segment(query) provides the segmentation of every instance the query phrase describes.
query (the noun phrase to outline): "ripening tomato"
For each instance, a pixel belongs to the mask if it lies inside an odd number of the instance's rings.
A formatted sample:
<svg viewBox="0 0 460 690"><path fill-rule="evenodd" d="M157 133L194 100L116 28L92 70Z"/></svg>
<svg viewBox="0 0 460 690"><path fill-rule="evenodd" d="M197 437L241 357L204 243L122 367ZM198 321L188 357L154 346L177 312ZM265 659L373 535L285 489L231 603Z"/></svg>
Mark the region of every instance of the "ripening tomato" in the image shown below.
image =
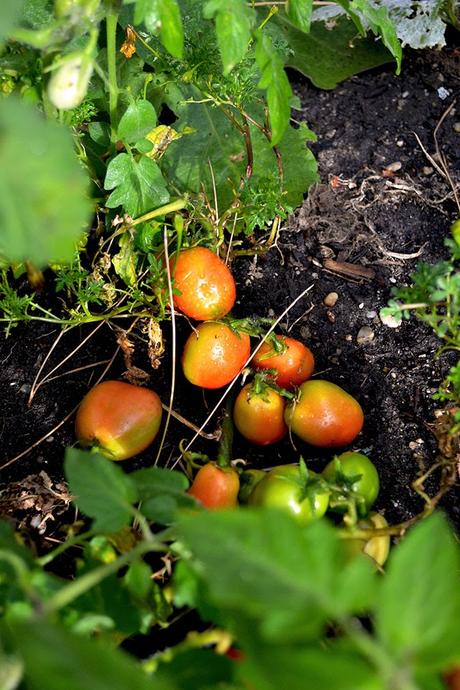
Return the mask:
<svg viewBox="0 0 460 690"><path fill-rule="evenodd" d="M233 411L233 421L240 434L255 445L269 445L281 440L287 433L288 429L284 420L285 400L278 392L266 385L259 391L251 384L246 384L241 390L236 398Z"/></svg>
<svg viewBox="0 0 460 690"><path fill-rule="evenodd" d="M379 536L374 536L369 539L356 538L344 540L344 544L347 551L351 556L361 552L367 555L379 566L383 566L388 557L390 549L390 535L381 535ZM389 526L384 516L378 513L370 513L367 518L358 521L355 528L361 531L369 529L381 529ZM351 533L354 528L350 528Z"/></svg>
<svg viewBox="0 0 460 690"><path fill-rule="evenodd" d="M159 396L152 390L119 381L106 381L97 385L88 392L81 402L76 415L75 429L77 438L82 445L96 447L99 451L110 459L118 461L130 458L141 452L151 444L159 431L162 414L162 406Z"/></svg>
<svg viewBox="0 0 460 690"><path fill-rule="evenodd" d="M300 386L298 400L287 405L285 419L288 426L301 439L314 446L327 448L344 446L352 442L362 429L364 418L362 408L354 398L336 384L322 380L312 380L304 383Z"/></svg>
<svg viewBox="0 0 460 690"><path fill-rule="evenodd" d="M195 477L191 486L188 490L188 494L197 499L204 507L212 510L216 509L236 507L238 503L237 499L240 485L238 472L232 468L222 468L211 462L210 462L201 467Z"/></svg>
<svg viewBox="0 0 460 690"><path fill-rule="evenodd" d="M327 510L329 502L329 491L317 484L318 475L309 470L307 482L303 480L299 465L277 466L269 471L263 479L257 483L248 500L249 505L278 508L291 514L301 525L305 525L324 516Z"/></svg>
<svg viewBox="0 0 460 690"><path fill-rule="evenodd" d="M274 378L275 382L282 388L289 389L299 385L310 378L314 370L315 363L313 354L304 344L297 340L289 337L277 336L277 340L280 344L284 344L286 349L278 353L271 343L264 342L254 356L252 362L252 366L259 370L265 369L273 369L277 372Z"/></svg>
<svg viewBox="0 0 460 690"><path fill-rule="evenodd" d="M444 674L445 687L449 690L460 690L460 666L456 666L451 668L448 672Z"/></svg>
<svg viewBox="0 0 460 690"><path fill-rule="evenodd" d="M172 260L172 272L174 289L179 293L174 295L174 306L188 316L199 321L213 320L221 318L231 310L235 302L236 296L236 288L234 278L225 263L215 254L210 250L204 247L194 247L180 252L177 258Z"/></svg>
<svg viewBox="0 0 460 690"><path fill-rule="evenodd" d="M182 357L182 366L185 377L193 384L204 388L215 389L226 385L240 372L250 355L250 339L247 334L235 331L224 323L216 322L206 322L198 325L196 329L189 337L185 345Z"/></svg>
<svg viewBox="0 0 460 690"><path fill-rule="evenodd" d="M344 482L347 490L344 494L344 501L342 506L340 500L336 501L335 510L342 513L346 508L346 493L350 492L356 496L361 498L363 503L364 513L367 513L374 503L378 495L380 488L380 483L377 471L371 460L365 455L361 453L352 451L347 451L338 456L326 465L322 473L326 479L338 483Z"/></svg>

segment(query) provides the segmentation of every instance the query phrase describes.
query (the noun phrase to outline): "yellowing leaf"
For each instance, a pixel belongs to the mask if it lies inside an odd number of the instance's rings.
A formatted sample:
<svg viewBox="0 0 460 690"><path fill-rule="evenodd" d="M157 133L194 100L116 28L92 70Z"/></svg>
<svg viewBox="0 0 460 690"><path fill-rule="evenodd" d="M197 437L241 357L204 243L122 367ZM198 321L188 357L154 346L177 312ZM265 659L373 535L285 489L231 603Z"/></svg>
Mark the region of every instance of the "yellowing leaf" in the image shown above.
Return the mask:
<svg viewBox="0 0 460 690"><path fill-rule="evenodd" d="M163 155L171 142L181 138L184 133L179 133L171 127L164 125L159 125L150 131L145 138L152 143L153 147L147 154L150 158L157 159Z"/></svg>

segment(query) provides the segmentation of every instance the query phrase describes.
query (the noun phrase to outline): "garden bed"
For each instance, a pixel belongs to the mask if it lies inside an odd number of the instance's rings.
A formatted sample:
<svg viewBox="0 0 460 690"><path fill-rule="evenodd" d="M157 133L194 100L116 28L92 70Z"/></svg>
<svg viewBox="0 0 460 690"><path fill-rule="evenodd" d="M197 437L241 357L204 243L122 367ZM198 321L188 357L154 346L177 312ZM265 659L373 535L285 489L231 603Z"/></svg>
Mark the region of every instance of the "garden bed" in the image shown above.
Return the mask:
<svg viewBox="0 0 460 690"><path fill-rule="evenodd" d="M383 485L377 506L393 524L418 513L424 504L411 487L411 482L437 459L437 440L433 431L436 406L431 399L451 363L448 356L435 358L439 342L428 328L411 320L394 329L381 324L378 311L387 303L393 287L407 282L418 261L434 262L446 256L443 241L456 214L448 182L439 176L416 140L416 133L429 153L434 153L433 132L456 94L460 77L460 55L453 47L440 51L405 55L404 78L395 77L391 66L351 78L332 92L320 92L296 75L295 87L303 108L296 118L306 120L319 138L312 147L318 159L322 184L312 189L304 203L282 227L274 247L265 255L235 257L233 267L239 289L235 315L278 316L307 286L313 286L280 323L283 331L306 342L316 355L317 375L339 384L361 401L366 417L364 430L352 447L367 451L376 465ZM59 512L66 504L62 470L64 448L75 443L72 418L15 462L7 463L55 427L75 406L115 353L118 335L109 324L103 324L56 373L57 377L40 387L29 406L28 399L37 371L60 334L52 324L36 322L14 327L9 336L1 335L0 350L2 394L0 404L2 510L28 525L39 525L47 538L60 534ZM235 440L235 457L245 458L254 468L295 461L301 453L314 470L324 466L322 455L296 440L296 451L288 439L268 450L249 447L238 436ZM171 378L171 336L168 323L163 327L166 350L158 370L150 370L143 333L134 330L134 364L150 374L150 383L167 403ZM183 380L179 368L173 408L199 426L220 393L199 394ZM453 175L459 172L459 112L453 106L436 133ZM96 327L92 325L73 329L60 338L41 376L69 355ZM194 434L173 419L160 460L161 466L172 466L178 456L178 442ZM50 477L56 501L39 501L40 491L31 483L27 503L23 503L24 478L43 471ZM453 490L444 498L444 505L458 529L460 525L460 502ZM126 470L150 465L157 453L158 444L125 465ZM119 378L126 368L121 350L112 363L106 377ZM178 353L190 329L183 318L178 319ZM215 444L198 439L193 448L213 454ZM335 305L328 307L323 301L333 291L339 296ZM52 285L47 286L42 300L55 302ZM344 275L343 262L354 265L355 275ZM214 417L206 431L215 429L219 420ZM437 476L433 477L430 490L436 491ZM47 514L56 518L42 523Z"/></svg>

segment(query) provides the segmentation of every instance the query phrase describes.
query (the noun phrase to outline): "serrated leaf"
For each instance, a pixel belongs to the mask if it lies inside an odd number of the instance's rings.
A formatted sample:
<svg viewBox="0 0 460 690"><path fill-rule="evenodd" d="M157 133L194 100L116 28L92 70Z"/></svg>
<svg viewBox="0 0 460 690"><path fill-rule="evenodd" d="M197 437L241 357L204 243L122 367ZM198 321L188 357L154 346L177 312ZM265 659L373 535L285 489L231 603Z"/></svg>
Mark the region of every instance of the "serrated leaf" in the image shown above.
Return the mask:
<svg viewBox="0 0 460 690"><path fill-rule="evenodd" d="M216 30L218 43L223 65L223 71L226 76L242 59L246 55L251 34L251 23L252 17L245 0L208 0L203 9L204 16L209 19L215 17Z"/></svg>
<svg viewBox="0 0 460 690"><path fill-rule="evenodd" d="M310 29L313 5L313 0L287 0L286 11L287 16L294 26L306 33L308 33Z"/></svg>
<svg viewBox="0 0 460 690"><path fill-rule="evenodd" d="M130 104L121 118L119 123L117 133L120 140L132 144L144 137L156 126L157 120L156 112L152 104L146 100L141 99Z"/></svg>
<svg viewBox="0 0 460 690"><path fill-rule="evenodd" d="M400 74L402 57L402 48L397 36L395 27L389 15L387 7L376 7L372 5L366 0L354 0L349 4L352 9L360 12L368 24L371 30L377 35L381 36L384 44L395 58L397 65L396 74Z"/></svg>
<svg viewBox="0 0 460 690"><path fill-rule="evenodd" d="M104 189L109 190L114 189L105 204L110 208L116 208L120 205L129 216L136 217L150 210L157 208L166 203L170 198L167 190L165 181L158 166L154 161L142 155L138 161L132 156L126 153L120 153L110 161L104 182Z"/></svg>
<svg viewBox="0 0 460 690"><path fill-rule="evenodd" d="M410 659L420 667L446 668L456 656L460 647L460 632L458 624L460 612L460 561L459 548L447 523L441 514L435 514L413 527L404 540L392 552L383 582L376 612L376 627L379 638L397 660Z"/></svg>
<svg viewBox="0 0 460 690"><path fill-rule="evenodd" d="M286 65L297 70L309 78L316 87L323 89L334 89L338 83L355 74L387 63L392 60L391 55L381 42L377 42L372 38L361 38L356 36L356 28L345 16L337 17L335 26L332 33L322 21L313 22L309 34L305 34L297 29L282 15L278 15L272 19L268 28L273 34L286 42L290 49L286 56Z"/></svg>
<svg viewBox="0 0 460 690"><path fill-rule="evenodd" d="M184 474L176 471L153 467L139 470L130 475L136 486L141 502L140 509L143 514L150 519L161 524L169 524L175 520L178 509L187 507L192 508L195 504L194 500L186 494L189 483Z"/></svg>
<svg viewBox="0 0 460 690"><path fill-rule="evenodd" d="M143 670L125 653L95 639L81 637L70 633L65 628L40 619L39 621L15 626L11 633L23 661L27 688L33 690L118 690L172 690L168 682L150 680Z"/></svg>
<svg viewBox="0 0 460 690"><path fill-rule="evenodd" d="M145 4L144 22L147 29L153 33L159 33L161 42L169 53L178 59L182 59L183 55L184 36L183 32L182 21L179 6L176 0L151 0ZM139 19L140 15L136 17Z"/></svg>
<svg viewBox="0 0 460 690"><path fill-rule="evenodd" d="M0 254L12 262L31 261L40 268L53 259L65 262L73 257L76 243L88 225L92 205L87 195L89 181L75 154L70 132L54 122L46 120L36 110L12 97L2 100L0 111L1 146L0 151L0 188L1 192L0 215Z"/></svg>
<svg viewBox="0 0 460 690"><path fill-rule="evenodd" d="M266 640L301 640L315 639L327 621L335 616L355 610L355 606L361 610L363 601L347 595L342 600L335 585L344 567L344 554L333 528L324 521L319 521L302 530L289 516L277 511L240 509L239 511L183 516L177 527L180 539L190 550L199 565L199 575L208 589L210 603L230 612L232 617L242 615L256 621L255 625ZM357 572L356 587L363 585L367 588L369 572Z"/></svg>
<svg viewBox="0 0 460 690"><path fill-rule="evenodd" d="M77 505L84 514L94 519L94 530L104 533L116 532L129 524L133 514L132 505L137 499L137 492L133 482L118 465L98 454L79 450L74 448L68 448L65 455L64 468L70 491Z"/></svg>
<svg viewBox="0 0 460 690"><path fill-rule="evenodd" d="M283 60L269 37L258 31L256 39L256 47L255 51L256 61L261 73L261 78L258 87L266 90L266 94L270 118L270 123L272 135L271 140L273 146L279 143L288 126L290 117L290 107L289 103L292 96L292 90L284 68Z"/></svg>

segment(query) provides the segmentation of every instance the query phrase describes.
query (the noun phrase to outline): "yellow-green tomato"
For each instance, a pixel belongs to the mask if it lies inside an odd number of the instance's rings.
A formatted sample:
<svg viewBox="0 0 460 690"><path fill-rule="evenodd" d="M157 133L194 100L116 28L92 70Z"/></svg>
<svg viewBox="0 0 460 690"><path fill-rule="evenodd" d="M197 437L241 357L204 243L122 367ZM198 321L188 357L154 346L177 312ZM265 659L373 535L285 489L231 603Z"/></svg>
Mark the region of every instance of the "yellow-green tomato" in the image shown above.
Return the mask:
<svg viewBox="0 0 460 690"><path fill-rule="evenodd" d="M345 540L346 550L351 554L356 554L362 552L368 556L380 566L383 566L388 557L390 549L390 535L380 535L374 536L367 540L362 538L350 539ZM388 527L388 523L384 517L380 513L373 512L365 519L359 521L356 525L356 529L360 530L375 529L380 529Z"/></svg>
<svg viewBox="0 0 460 690"><path fill-rule="evenodd" d="M323 517L327 510L329 502L329 492L321 488L315 488L314 479L318 476L309 470L307 483L302 479L302 475L298 465L278 466L269 471L266 475L255 487L249 498L248 505L277 508L291 514L299 524L305 525Z"/></svg>

